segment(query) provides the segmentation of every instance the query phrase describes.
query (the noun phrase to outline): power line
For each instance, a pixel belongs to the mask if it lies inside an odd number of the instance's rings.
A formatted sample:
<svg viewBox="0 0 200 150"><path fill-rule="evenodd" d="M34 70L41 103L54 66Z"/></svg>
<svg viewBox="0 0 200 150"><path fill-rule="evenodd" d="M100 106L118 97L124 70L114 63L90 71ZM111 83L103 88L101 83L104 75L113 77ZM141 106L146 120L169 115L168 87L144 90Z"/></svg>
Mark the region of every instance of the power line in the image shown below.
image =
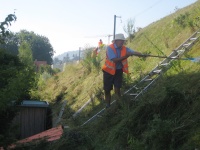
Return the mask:
<svg viewBox="0 0 200 150"><path fill-rule="evenodd" d="M149 7L145 9L137 14L136 14L134 18L144 13L150 9L151 9L162 1L163 0L160 0L158 1Z"/></svg>
<svg viewBox="0 0 200 150"><path fill-rule="evenodd" d="M149 7L140 12L133 17L134 18L135 18L140 15L146 12L150 9L151 9L160 3L162 0L159 0L153 4ZM121 16L120 21L121 22L118 22L116 26L116 29L117 31L120 27L123 31L122 21L123 23L122 18Z"/></svg>

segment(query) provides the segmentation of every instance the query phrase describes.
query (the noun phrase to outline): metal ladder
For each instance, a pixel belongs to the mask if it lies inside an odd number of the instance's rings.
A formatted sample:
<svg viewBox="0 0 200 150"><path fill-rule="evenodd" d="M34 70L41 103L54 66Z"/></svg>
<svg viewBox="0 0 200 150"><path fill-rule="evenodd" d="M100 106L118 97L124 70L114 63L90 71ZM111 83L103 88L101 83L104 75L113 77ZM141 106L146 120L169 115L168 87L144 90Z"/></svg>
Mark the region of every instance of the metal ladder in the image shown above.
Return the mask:
<svg viewBox="0 0 200 150"><path fill-rule="evenodd" d="M146 92L161 75L162 74L170 68L170 63L175 60L173 59L165 58L163 61L152 70L141 80L135 85L128 89L123 95L128 95L132 96L134 100L137 100L137 98ZM173 51L168 57L175 58L180 58L185 52L189 51L194 44L198 41L200 35L200 31L198 31L196 32L184 42L174 50ZM81 125L82 126L86 124L94 119L100 115L105 109L104 107L102 110L101 110L96 114ZM111 104L111 105L117 101L115 100L113 100Z"/></svg>
<svg viewBox="0 0 200 150"><path fill-rule="evenodd" d="M130 95L134 97L133 99L135 100L141 95L147 91L149 87L155 83L155 82L161 75L162 74L170 68L170 63L176 59L172 59L166 58L164 60L151 71L139 82L124 93L126 95ZM197 31L183 43L174 50L173 51L168 57L173 58L180 58L185 52L189 51L194 44L198 41L200 34L200 32L198 31Z"/></svg>

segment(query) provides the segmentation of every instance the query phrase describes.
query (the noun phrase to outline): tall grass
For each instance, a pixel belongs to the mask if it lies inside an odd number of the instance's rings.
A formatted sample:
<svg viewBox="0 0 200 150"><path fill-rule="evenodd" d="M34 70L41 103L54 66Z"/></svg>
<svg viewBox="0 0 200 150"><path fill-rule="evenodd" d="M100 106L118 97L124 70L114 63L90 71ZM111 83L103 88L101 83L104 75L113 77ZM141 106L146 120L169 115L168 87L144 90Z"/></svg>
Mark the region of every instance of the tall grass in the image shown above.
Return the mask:
<svg viewBox="0 0 200 150"><path fill-rule="evenodd" d="M137 101L133 101L130 96L123 96L121 102L117 104L113 104L110 110L106 111L96 120L91 122L85 126L79 127L83 122L91 117L104 107L101 100L103 96L102 89L102 77L101 66L105 57L105 52L103 49L96 58L92 59L91 55L93 48L85 50L85 56L79 64L75 64L69 67L66 72L60 73L56 79L51 78L47 80L46 87L41 90L42 97L46 92L51 96L50 101L55 101L56 97L63 92L62 99L67 99L69 102L67 106L69 111L64 112L63 124L70 124L71 128L64 133L63 138L48 148L61 148L65 147L77 149L93 149L97 150L106 149L134 149L138 150L145 149L151 150L170 149L179 150L200 148L200 136L199 107L200 93L199 95L200 83L199 64L186 61L174 61L171 68L158 80L156 84ZM200 1L197 1L194 5L178 10L173 14L153 23L137 32L133 41L127 43L127 46L138 51L145 53L168 55L177 47L185 41L194 31L198 29L198 18L200 10ZM123 84L124 90L136 83L143 77L149 73L154 67L158 65L161 60L157 58L146 58L145 60L135 57L128 58L129 64L130 76L124 77L125 81ZM81 107L89 99L93 93L96 93L94 102L85 109L76 120L70 120L71 114ZM200 46L199 42L186 54L193 57L200 55L199 50ZM180 22L184 22L184 26Z"/></svg>

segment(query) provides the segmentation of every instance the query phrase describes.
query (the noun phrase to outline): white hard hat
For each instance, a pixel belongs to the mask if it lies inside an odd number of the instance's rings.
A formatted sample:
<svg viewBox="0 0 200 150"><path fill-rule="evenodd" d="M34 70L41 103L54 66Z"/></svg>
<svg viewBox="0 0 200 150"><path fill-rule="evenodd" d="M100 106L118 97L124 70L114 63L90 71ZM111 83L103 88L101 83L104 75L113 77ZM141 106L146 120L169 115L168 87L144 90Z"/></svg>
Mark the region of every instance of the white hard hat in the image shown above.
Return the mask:
<svg viewBox="0 0 200 150"><path fill-rule="evenodd" d="M124 40L125 41L126 40L124 36L125 35L120 33L115 35L115 39L112 41L119 40Z"/></svg>

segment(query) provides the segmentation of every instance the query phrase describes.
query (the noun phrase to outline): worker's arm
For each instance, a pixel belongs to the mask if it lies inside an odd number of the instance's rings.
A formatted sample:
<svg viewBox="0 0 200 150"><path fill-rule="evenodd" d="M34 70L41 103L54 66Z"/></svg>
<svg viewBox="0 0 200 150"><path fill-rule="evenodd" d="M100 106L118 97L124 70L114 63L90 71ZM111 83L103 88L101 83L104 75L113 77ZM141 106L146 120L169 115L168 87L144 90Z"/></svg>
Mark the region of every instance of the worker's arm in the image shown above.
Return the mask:
<svg viewBox="0 0 200 150"><path fill-rule="evenodd" d="M127 52L126 56L125 56L118 58L114 58L111 60L115 63L116 63L123 60L128 58L130 56L135 56L142 57L143 56L142 53L135 51L131 52Z"/></svg>
<svg viewBox="0 0 200 150"><path fill-rule="evenodd" d="M114 58L111 60L115 63L116 63L125 59L132 55L133 54L126 54L128 55L118 58Z"/></svg>

